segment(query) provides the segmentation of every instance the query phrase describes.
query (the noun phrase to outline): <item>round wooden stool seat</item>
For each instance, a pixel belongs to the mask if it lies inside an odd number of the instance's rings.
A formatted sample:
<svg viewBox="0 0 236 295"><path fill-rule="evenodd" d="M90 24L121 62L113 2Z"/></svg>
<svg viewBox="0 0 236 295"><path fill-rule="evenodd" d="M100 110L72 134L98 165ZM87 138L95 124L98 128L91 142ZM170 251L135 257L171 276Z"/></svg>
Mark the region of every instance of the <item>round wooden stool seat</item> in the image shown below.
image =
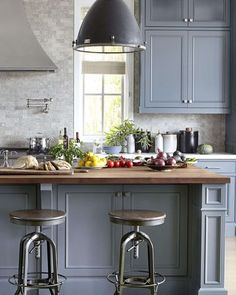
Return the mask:
<svg viewBox="0 0 236 295"><path fill-rule="evenodd" d="M166 214L162 212L158 211L148 210L117 210L109 213L111 222L119 224L122 224L134 226L153 226L163 224L166 217Z"/></svg>
<svg viewBox="0 0 236 295"><path fill-rule="evenodd" d="M43 209L30 209L26 210L17 210L10 213L9 214L10 220L12 223L24 225L35 226L40 226L57 225L62 223L65 221L66 213L62 211L57 210Z"/></svg>

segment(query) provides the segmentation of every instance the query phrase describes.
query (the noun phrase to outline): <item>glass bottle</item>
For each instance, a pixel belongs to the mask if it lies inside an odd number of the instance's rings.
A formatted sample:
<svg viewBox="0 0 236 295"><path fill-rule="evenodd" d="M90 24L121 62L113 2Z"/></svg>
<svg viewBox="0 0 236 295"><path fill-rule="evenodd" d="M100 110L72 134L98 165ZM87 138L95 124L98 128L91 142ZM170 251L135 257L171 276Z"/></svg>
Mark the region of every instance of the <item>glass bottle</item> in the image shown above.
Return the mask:
<svg viewBox="0 0 236 295"><path fill-rule="evenodd" d="M76 132L76 145L79 149L81 145L81 141L79 137L79 132Z"/></svg>
<svg viewBox="0 0 236 295"><path fill-rule="evenodd" d="M135 140L133 134L131 134L126 137L127 143L127 152L131 154L131 153L135 153Z"/></svg>
<svg viewBox="0 0 236 295"><path fill-rule="evenodd" d="M163 137L161 133L160 132L159 130L155 138L155 152L158 153L158 150L163 151L164 144L163 143Z"/></svg>
<svg viewBox="0 0 236 295"><path fill-rule="evenodd" d="M68 149L68 145L69 141L67 133L67 130L68 129L64 128L63 143L63 145L64 149Z"/></svg>
<svg viewBox="0 0 236 295"><path fill-rule="evenodd" d="M60 130L58 140L58 144L63 144L63 139L62 130Z"/></svg>

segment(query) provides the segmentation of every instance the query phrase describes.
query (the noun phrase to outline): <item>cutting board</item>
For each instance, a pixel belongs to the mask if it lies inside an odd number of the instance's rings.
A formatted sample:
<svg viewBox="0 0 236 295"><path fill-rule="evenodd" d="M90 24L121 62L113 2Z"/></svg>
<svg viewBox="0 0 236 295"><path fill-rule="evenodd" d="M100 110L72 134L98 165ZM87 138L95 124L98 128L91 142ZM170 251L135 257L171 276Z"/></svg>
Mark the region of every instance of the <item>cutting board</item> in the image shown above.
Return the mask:
<svg viewBox="0 0 236 295"><path fill-rule="evenodd" d="M73 170L60 170L50 171L42 170L28 169L24 169L6 168L0 168L0 175L69 175L73 174Z"/></svg>

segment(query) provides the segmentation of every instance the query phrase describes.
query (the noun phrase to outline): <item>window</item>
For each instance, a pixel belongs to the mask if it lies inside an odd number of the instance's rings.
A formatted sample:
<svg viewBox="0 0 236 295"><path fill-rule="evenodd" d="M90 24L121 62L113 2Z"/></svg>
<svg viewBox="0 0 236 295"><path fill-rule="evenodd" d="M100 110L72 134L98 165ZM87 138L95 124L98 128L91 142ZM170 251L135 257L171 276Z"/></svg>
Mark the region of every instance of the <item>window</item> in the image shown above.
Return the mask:
<svg viewBox="0 0 236 295"><path fill-rule="evenodd" d="M132 119L133 113L133 102L131 89L133 91L133 55L123 54L101 54L81 53L75 52L74 59L74 72L75 70L74 89L74 129L79 131L83 141L93 141L103 137L105 132L109 130L114 125L120 124L123 120L128 118ZM79 0L75 0L75 20L78 20L78 14L81 22L89 8ZM75 24L75 28L79 28L79 24ZM98 49L103 52L104 48L102 47ZM89 2L85 0L83 2Z"/></svg>

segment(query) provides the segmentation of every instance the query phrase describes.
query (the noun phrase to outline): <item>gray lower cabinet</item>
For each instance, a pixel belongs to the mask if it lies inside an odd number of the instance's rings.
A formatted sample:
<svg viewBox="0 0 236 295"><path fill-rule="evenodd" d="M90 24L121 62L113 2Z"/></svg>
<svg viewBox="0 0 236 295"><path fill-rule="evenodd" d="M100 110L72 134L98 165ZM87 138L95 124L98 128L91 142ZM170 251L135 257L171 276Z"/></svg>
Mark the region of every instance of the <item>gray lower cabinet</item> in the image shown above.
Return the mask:
<svg viewBox="0 0 236 295"><path fill-rule="evenodd" d="M162 287L162 292L170 294L173 286L173 292L179 291L175 294L181 294L183 287L183 277L187 276L187 210L188 203L187 199L188 187L183 185L176 186L128 185L89 185L60 185L55 190L51 205L66 211L68 215L65 224L58 226L58 233L54 233L58 245L59 261L59 270L69 278L64 285L61 293L65 295L74 294L81 294L92 295L97 294L114 294L114 286L108 282L106 278L107 274L117 269L120 237L131 228L125 226L110 224L108 213L112 210L125 208L130 209L153 209L165 211L167 215L166 222L160 226L143 228L150 235L155 245L157 271L169 276L169 283ZM131 254L127 255L126 266L132 270L141 269L146 271L146 249L140 245L141 256L140 260L134 260ZM131 289L125 294L143 294L143 290Z"/></svg>
<svg viewBox="0 0 236 295"><path fill-rule="evenodd" d="M227 113L229 110L229 61L230 55L229 51L230 37L229 32L225 31L219 31L153 30L147 30L144 32L147 43L147 50L141 57L141 82L140 113Z"/></svg>
<svg viewBox="0 0 236 295"><path fill-rule="evenodd" d="M229 26L230 22L230 0L164 0L144 0L146 1L141 1L144 7L145 11L145 26L169 26L192 27L196 26L199 27L218 27Z"/></svg>
<svg viewBox="0 0 236 295"><path fill-rule="evenodd" d="M227 208L226 215L226 235L229 236L235 236L236 234L236 185L235 187L236 181L236 162L231 160L199 160L197 164L196 163L197 166L208 170L214 172L230 177L230 182L227 186L226 193L227 194L226 203Z"/></svg>
<svg viewBox="0 0 236 295"><path fill-rule="evenodd" d="M23 226L10 223L8 214L12 211L20 209L28 209L36 207L36 186L25 185L21 186L19 185L15 185L7 186L1 185L0 188L1 211L0 230L1 235L0 244L0 283L1 289L0 293L6 295L11 295L15 293L16 287L9 284L8 281L8 277L13 275L13 274L17 273L18 261L18 251L20 239L28 232L33 228L27 228Z"/></svg>

